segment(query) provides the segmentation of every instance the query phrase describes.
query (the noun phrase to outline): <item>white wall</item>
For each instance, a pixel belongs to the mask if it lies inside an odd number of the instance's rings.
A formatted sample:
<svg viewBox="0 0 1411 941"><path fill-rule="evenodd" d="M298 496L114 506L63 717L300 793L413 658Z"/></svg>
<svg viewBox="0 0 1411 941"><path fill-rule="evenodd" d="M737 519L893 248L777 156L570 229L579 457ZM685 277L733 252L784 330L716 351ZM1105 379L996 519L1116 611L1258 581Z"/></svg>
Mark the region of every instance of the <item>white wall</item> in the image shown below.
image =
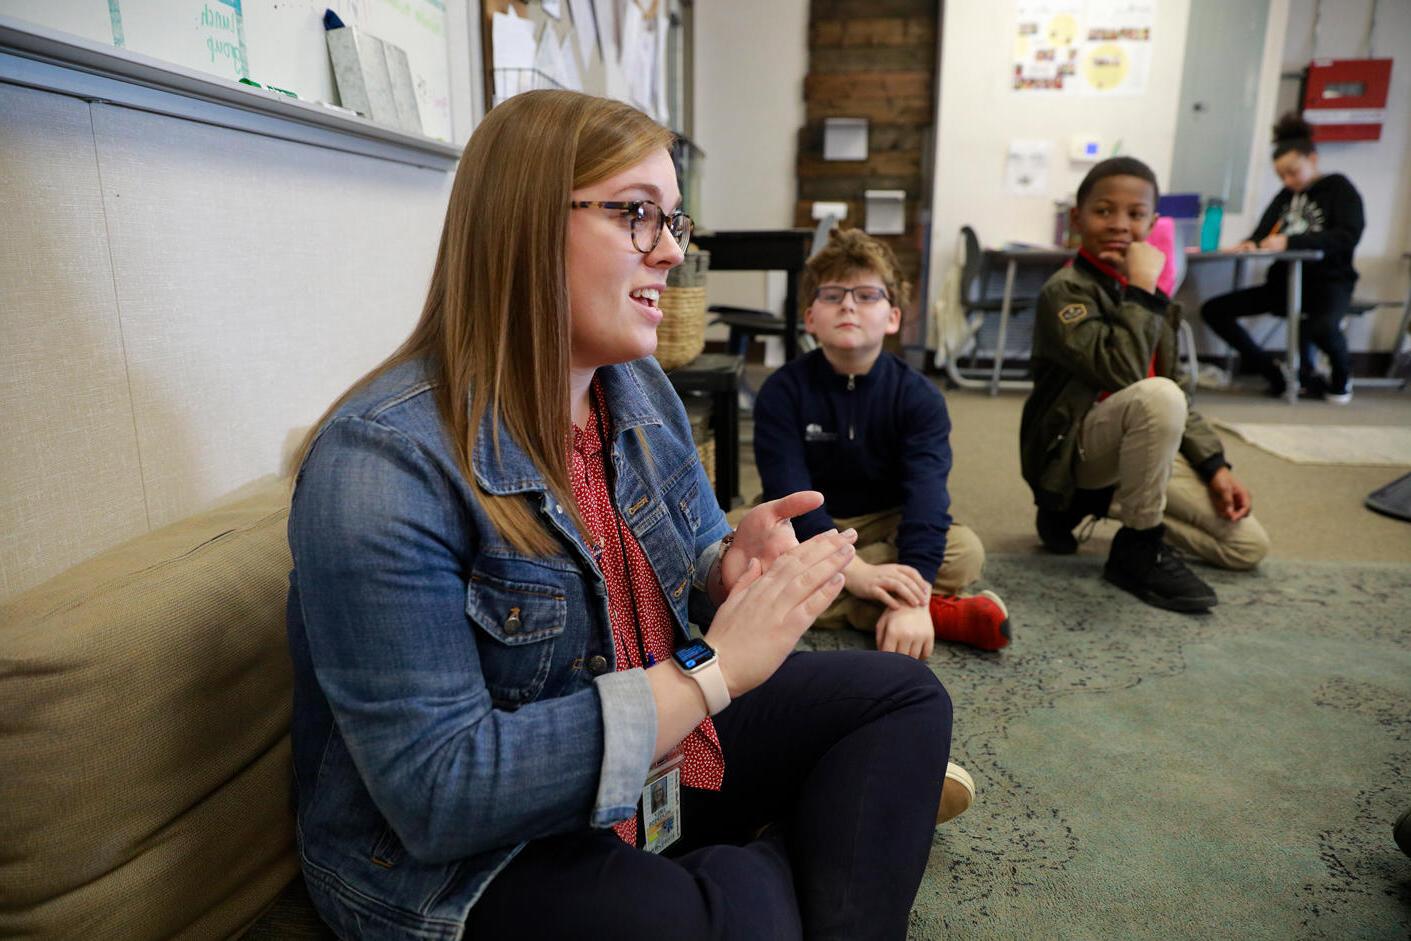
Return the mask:
<svg viewBox="0 0 1411 941"><path fill-rule="evenodd" d="M946 4L942 26L941 85L938 100L938 141L933 202L932 285L939 286L961 225L972 225L987 246L1013 240L1051 243L1054 230L1054 200L1071 196L1090 164L1071 164L1067 157L1069 138L1075 133L1099 134L1108 152L1119 139L1122 153L1144 159L1162 180L1169 177L1190 0L1162 0L1158 3L1150 71L1143 95L1096 97L1013 91L1008 84L1016 24L1015 2L989 3L961 0ZM1052 141L1048 194L1031 196L1014 195L1005 190L1004 171L1009 142L1015 138Z"/></svg>
<svg viewBox="0 0 1411 941"><path fill-rule="evenodd" d="M1360 276L1356 296L1403 301L1407 295L1408 265L1400 256L1411 248L1411 110L1411 0L1379 0L1372 57L1394 59L1386 118L1380 141L1319 144L1320 170L1345 174L1361 192L1366 213L1366 226L1354 259ZM1361 58L1373 0L1340 0L1335 4L1324 2L1315 50L1313 40L1314 0L1288 0L1288 25L1281 53L1281 69L1286 72L1300 71L1314 58ZM1392 349L1402 310L1384 309L1349 321L1347 327L1349 346L1355 351ZM1253 202L1262 208L1281 188L1270 166L1269 121L1258 126L1259 160ZM1297 80L1289 80L1281 84L1280 108L1292 107L1297 97Z"/></svg>
<svg viewBox="0 0 1411 941"><path fill-rule="evenodd" d="M423 302L451 183L450 174L0 82L0 294L0 599L28 588L102 549L211 506L255 478L279 472L289 447L347 385L390 352L412 327Z"/></svg>
<svg viewBox="0 0 1411 941"><path fill-rule="evenodd" d="M803 82L808 66L808 0L713 0L695 5L695 116L694 139L705 154L698 225L715 229L769 229L793 227L796 194L797 135L805 122ZM782 310L785 284L782 274L721 273L710 276L709 302Z"/></svg>

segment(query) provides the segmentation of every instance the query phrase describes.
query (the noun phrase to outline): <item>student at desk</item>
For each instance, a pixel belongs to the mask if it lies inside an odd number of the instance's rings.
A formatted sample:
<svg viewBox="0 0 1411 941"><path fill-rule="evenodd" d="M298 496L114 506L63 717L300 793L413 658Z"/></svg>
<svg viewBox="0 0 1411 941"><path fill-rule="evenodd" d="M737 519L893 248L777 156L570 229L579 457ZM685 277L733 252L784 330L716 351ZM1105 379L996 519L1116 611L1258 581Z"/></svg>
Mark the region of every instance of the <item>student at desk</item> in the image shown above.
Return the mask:
<svg viewBox="0 0 1411 941"><path fill-rule="evenodd" d="M1250 237L1237 245L1234 251L1320 249L1325 253L1323 260L1302 265L1302 301L1304 318L1300 332L1300 381L1305 396L1344 405L1351 400L1348 352L1340 321L1347 311L1358 276L1351 259L1364 227L1363 201L1353 184L1342 174L1321 174L1311 126L1294 113L1287 113L1274 126L1273 166L1284 186L1269 205ZM1269 393L1278 398L1286 392L1286 380L1279 363L1258 346L1239 322L1239 318L1267 313L1287 317L1287 279L1283 261L1272 265L1266 284L1218 296L1204 304L1200 313L1205 323L1239 353L1244 367L1258 372L1269 381ZM1328 354L1331 376L1326 380L1312 370L1314 346Z"/></svg>

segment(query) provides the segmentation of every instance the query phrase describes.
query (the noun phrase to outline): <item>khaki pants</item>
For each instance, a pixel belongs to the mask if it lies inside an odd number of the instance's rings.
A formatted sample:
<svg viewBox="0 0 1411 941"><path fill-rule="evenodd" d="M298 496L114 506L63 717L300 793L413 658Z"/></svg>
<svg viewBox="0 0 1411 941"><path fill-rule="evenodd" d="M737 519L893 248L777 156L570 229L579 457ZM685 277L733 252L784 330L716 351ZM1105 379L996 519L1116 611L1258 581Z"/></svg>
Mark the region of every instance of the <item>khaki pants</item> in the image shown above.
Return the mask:
<svg viewBox="0 0 1411 941"><path fill-rule="evenodd" d="M1149 378L1134 384L1098 403L1086 416L1079 431L1079 458L1075 474L1076 483L1085 490L1117 485L1111 516L1132 528L1147 529L1165 522L1169 543L1213 565L1233 569L1251 569L1268 553L1269 539L1261 524L1250 515L1234 523L1218 516L1206 486L1179 451L1188 411L1184 392L1173 382L1164 378Z"/></svg>
<svg viewBox="0 0 1411 941"><path fill-rule="evenodd" d="M977 535L970 528L954 523L948 532L944 559L933 583L933 592L950 596L979 579L985 560L984 549ZM855 544L859 557L870 564L888 564L897 562L896 534L901 521L901 511L893 510L847 518L834 518L839 531L854 527L859 535ZM815 628L836 629L848 626L864 631L873 631L885 607L880 602L854 597L845 590L815 621Z"/></svg>

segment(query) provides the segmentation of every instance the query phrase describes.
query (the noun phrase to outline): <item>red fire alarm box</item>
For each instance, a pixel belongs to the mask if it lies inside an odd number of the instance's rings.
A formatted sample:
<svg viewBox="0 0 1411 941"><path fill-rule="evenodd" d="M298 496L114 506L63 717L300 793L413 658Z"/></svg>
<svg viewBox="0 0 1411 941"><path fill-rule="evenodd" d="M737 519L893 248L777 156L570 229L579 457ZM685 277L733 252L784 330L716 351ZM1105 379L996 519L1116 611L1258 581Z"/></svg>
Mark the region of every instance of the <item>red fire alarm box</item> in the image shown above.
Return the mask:
<svg viewBox="0 0 1411 941"><path fill-rule="evenodd" d="M1314 60L1307 69L1304 83L1303 116L1313 127L1313 140L1318 141L1356 141L1379 140L1385 119L1392 59Z"/></svg>

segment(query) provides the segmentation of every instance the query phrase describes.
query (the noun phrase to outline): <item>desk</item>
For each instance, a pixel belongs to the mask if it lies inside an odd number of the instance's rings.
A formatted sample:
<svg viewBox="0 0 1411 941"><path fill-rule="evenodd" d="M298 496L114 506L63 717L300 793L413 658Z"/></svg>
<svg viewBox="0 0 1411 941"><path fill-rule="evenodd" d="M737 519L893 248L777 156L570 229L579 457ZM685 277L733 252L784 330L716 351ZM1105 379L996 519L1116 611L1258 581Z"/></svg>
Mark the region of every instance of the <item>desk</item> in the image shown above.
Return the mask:
<svg viewBox="0 0 1411 941"><path fill-rule="evenodd" d="M992 396L997 395L1001 388L1028 389L1032 384L1027 380L1001 380L1008 326L1012 310L1014 282L1018 268L1022 265L1044 265L1055 270L1063 266L1074 256L1075 252L1059 248L1031 247L984 249L984 265L998 268L1002 263L1005 269L1005 279L1001 302L999 325L991 377L987 380L964 377L959 373L954 356L947 356L946 368L949 378L959 386L966 388L987 388ZM977 322L975 333L981 328Z"/></svg>
<svg viewBox="0 0 1411 941"><path fill-rule="evenodd" d="M740 503L738 478L739 474L738 388L743 357L731 354L703 354L692 361L667 373L667 377L679 395L696 392L709 394L712 401L711 425L715 440L715 487L717 500L722 509L727 512Z"/></svg>
<svg viewBox="0 0 1411 941"><path fill-rule="evenodd" d="M1232 288L1238 290L1243 282L1246 263L1251 260L1280 261L1288 262L1287 283L1287 360L1285 366L1286 389L1285 398L1288 404L1294 404L1298 401L1300 361L1299 333L1302 301L1301 292L1301 270L1303 261L1320 261L1323 257L1323 251L1316 249L1238 252L1222 251L1186 253L1185 258L1188 265L1231 260L1234 264Z"/></svg>
<svg viewBox="0 0 1411 941"><path fill-rule="evenodd" d="M783 230L743 230L693 234L692 241L710 253L710 269L718 271L760 271L781 270L788 273L784 314L784 349L786 362L792 360L798 353L798 280L808 258L814 237L813 229L787 229Z"/></svg>

